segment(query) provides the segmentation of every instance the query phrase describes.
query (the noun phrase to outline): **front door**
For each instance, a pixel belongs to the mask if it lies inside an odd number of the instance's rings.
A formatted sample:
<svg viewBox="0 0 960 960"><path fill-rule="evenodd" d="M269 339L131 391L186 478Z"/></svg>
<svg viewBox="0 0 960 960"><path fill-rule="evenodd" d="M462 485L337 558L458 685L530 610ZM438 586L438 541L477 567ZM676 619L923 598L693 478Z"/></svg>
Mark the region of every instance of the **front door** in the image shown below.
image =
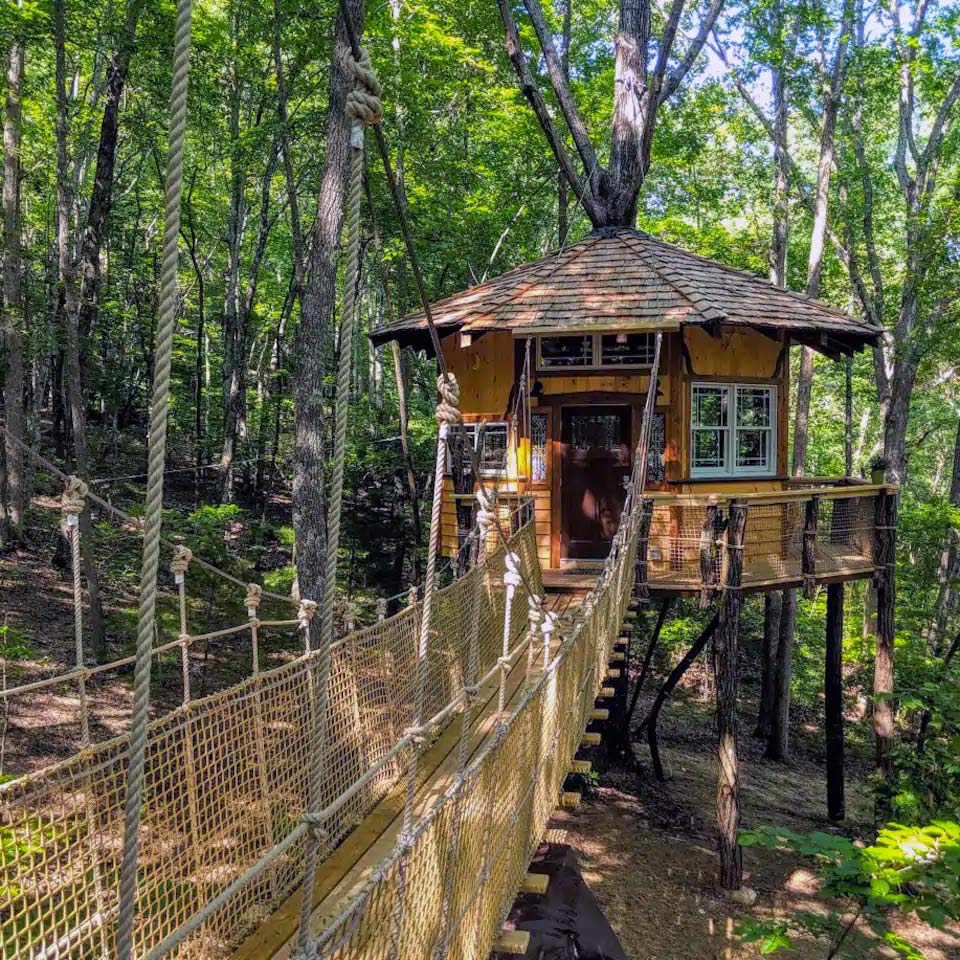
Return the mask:
<svg viewBox="0 0 960 960"><path fill-rule="evenodd" d="M561 560L594 560L606 558L618 527L626 493L624 483L630 472L631 408L626 406L562 407L561 423Z"/></svg>

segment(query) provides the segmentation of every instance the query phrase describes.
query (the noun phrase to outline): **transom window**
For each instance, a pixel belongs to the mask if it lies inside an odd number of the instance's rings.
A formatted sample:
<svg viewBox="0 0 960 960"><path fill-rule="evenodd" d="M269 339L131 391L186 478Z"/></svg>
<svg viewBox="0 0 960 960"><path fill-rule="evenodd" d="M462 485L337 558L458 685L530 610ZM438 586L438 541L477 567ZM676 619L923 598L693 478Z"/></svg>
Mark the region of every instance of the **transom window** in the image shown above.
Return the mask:
<svg viewBox="0 0 960 960"><path fill-rule="evenodd" d="M603 333L538 337L538 370L570 369L588 370L614 368L643 368L652 366L655 347L655 333L613 332Z"/></svg>
<svg viewBox="0 0 960 960"><path fill-rule="evenodd" d="M698 477L740 475L767 475L776 473L776 387L734 384L693 383L691 390L691 476Z"/></svg>

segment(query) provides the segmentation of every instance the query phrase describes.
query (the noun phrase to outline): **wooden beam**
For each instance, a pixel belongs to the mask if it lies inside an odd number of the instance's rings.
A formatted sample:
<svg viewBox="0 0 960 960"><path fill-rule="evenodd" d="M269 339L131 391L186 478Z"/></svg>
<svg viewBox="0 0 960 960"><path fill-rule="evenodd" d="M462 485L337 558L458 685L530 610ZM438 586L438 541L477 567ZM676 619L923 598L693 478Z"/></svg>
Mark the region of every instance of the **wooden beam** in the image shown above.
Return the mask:
<svg viewBox="0 0 960 960"><path fill-rule="evenodd" d="M587 717L589 721L604 721L609 719L609 710L607 709L595 708L587 711Z"/></svg>
<svg viewBox="0 0 960 960"><path fill-rule="evenodd" d="M600 733L596 732L585 732L581 738L581 747L599 746L602 741L602 737Z"/></svg>
<svg viewBox="0 0 960 960"><path fill-rule="evenodd" d="M845 752L843 710L843 624L844 584L829 584L827 591L825 672L825 723L827 798L828 816L831 821L838 822L845 818L844 777Z"/></svg>
<svg viewBox="0 0 960 960"><path fill-rule="evenodd" d="M579 806L581 801L581 793L576 791L563 791L560 796L560 806L566 808L574 808Z"/></svg>
<svg viewBox="0 0 960 960"><path fill-rule="evenodd" d="M524 955L528 951L531 936L529 931L513 930L502 930L493 943L492 952L513 955Z"/></svg>
<svg viewBox="0 0 960 960"><path fill-rule="evenodd" d="M806 599L813 599L816 591L816 543L819 506L819 497L814 495L805 504L805 520L802 539L802 550L801 571L804 579L803 594Z"/></svg>
<svg viewBox="0 0 960 960"><path fill-rule="evenodd" d="M746 507L743 501L733 500L730 505L725 547L726 555L726 580L724 584L717 630L714 641L714 660L716 679L718 746L718 778L716 808L719 842L721 886L728 891L738 891L742 885L742 852L738 840L740 813L739 780L737 745L737 663L739 623L742 600L741 590L744 535L746 523Z"/></svg>
<svg viewBox="0 0 960 960"><path fill-rule="evenodd" d="M578 760L574 759L570 764L569 770L571 774L582 775L588 775L592 769L592 763L588 760Z"/></svg>
<svg viewBox="0 0 960 960"><path fill-rule="evenodd" d="M546 874L541 874L527 873L521 882L520 889L520 893L539 895L544 895L547 891L549 884L550 877Z"/></svg>

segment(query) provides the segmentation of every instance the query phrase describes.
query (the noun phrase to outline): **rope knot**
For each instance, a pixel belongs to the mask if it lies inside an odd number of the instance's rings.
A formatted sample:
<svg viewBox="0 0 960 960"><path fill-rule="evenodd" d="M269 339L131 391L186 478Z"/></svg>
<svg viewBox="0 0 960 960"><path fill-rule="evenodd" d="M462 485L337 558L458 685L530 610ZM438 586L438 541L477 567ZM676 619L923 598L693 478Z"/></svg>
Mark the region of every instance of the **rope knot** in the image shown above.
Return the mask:
<svg viewBox="0 0 960 960"><path fill-rule="evenodd" d="M471 708L479 701L479 687L476 685L465 685L462 689L462 697L465 707Z"/></svg>
<svg viewBox="0 0 960 960"><path fill-rule="evenodd" d="M388 609L388 604L386 598L378 598L375 607L378 620L381 621L387 619Z"/></svg>
<svg viewBox="0 0 960 960"><path fill-rule="evenodd" d="M262 587L254 583L249 583L246 588L245 605L250 619L255 618L257 609L260 605L262 596Z"/></svg>
<svg viewBox="0 0 960 960"><path fill-rule="evenodd" d="M186 572L193 558L193 553L188 547L180 545L175 548L174 553L169 565L170 572L177 578L178 583Z"/></svg>
<svg viewBox="0 0 960 960"><path fill-rule="evenodd" d="M531 626L535 629L545 623L546 613L542 605L542 598L537 595L531 593L528 597L528 618Z"/></svg>
<svg viewBox="0 0 960 960"><path fill-rule="evenodd" d="M490 532L497 522L496 503L496 496L485 488L479 488L476 493L477 505L476 521L482 537L488 537Z"/></svg>
<svg viewBox="0 0 960 960"><path fill-rule="evenodd" d="M499 669L504 673L508 673L512 666L512 659L510 655L498 657L497 662Z"/></svg>
<svg viewBox="0 0 960 960"><path fill-rule="evenodd" d="M382 115L381 87L376 77L369 52L361 48L359 60L350 55L349 62L355 81L355 87L347 94L346 109L349 117L365 126L380 122Z"/></svg>
<svg viewBox="0 0 960 960"><path fill-rule="evenodd" d="M403 736L411 741L414 746L420 748L426 745L429 740L429 725L416 725L405 728Z"/></svg>
<svg viewBox="0 0 960 960"><path fill-rule="evenodd" d="M309 599L301 599L298 614L298 618L301 629L306 629L316 613L318 607L317 602Z"/></svg>
<svg viewBox="0 0 960 960"><path fill-rule="evenodd" d="M323 827L324 819L321 815L315 813L305 812L301 816L302 821L308 828L315 839L322 843L328 841L330 836L329 832Z"/></svg>
<svg viewBox="0 0 960 960"><path fill-rule="evenodd" d="M76 523L79 516L85 508L88 487L86 483L76 476L70 476L67 480L61 499L61 510L68 523Z"/></svg>
<svg viewBox="0 0 960 960"><path fill-rule="evenodd" d="M437 377L437 388L440 398L436 408L436 416L439 426L455 427L461 421L460 407L460 387L455 375L450 372Z"/></svg>

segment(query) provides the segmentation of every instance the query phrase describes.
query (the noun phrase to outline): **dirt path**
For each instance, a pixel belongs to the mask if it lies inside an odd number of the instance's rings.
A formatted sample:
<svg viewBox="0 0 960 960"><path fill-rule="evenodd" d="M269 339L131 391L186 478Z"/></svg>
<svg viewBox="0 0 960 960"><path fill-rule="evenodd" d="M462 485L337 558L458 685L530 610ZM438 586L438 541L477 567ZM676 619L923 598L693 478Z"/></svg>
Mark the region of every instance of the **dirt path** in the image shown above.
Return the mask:
<svg viewBox="0 0 960 960"><path fill-rule="evenodd" d="M638 960L736 960L760 956L757 946L740 944L733 931L746 912L727 901L715 884L716 861L713 826L716 775L711 715L699 703L688 702L670 706L662 720L662 749L669 782L658 785L651 775L645 748L637 747L644 768L641 776L607 773L577 811L557 813L554 839L564 839L577 850L584 876L629 956ZM825 814L825 781L821 767L801 744L791 766L760 761L757 741L742 736L742 825L783 825L799 831L830 830ZM795 909L822 909L808 864L786 854L750 847L743 852L746 883L759 892L758 904L748 912L758 918L781 916ZM898 925L898 931L919 947L930 960L959 960L960 941L906 920ZM842 830L849 835L868 835L871 804L860 780L847 784L848 819ZM777 956L812 960L827 956L824 944L804 943ZM895 955L876 952L875 958Z"/></svg>

